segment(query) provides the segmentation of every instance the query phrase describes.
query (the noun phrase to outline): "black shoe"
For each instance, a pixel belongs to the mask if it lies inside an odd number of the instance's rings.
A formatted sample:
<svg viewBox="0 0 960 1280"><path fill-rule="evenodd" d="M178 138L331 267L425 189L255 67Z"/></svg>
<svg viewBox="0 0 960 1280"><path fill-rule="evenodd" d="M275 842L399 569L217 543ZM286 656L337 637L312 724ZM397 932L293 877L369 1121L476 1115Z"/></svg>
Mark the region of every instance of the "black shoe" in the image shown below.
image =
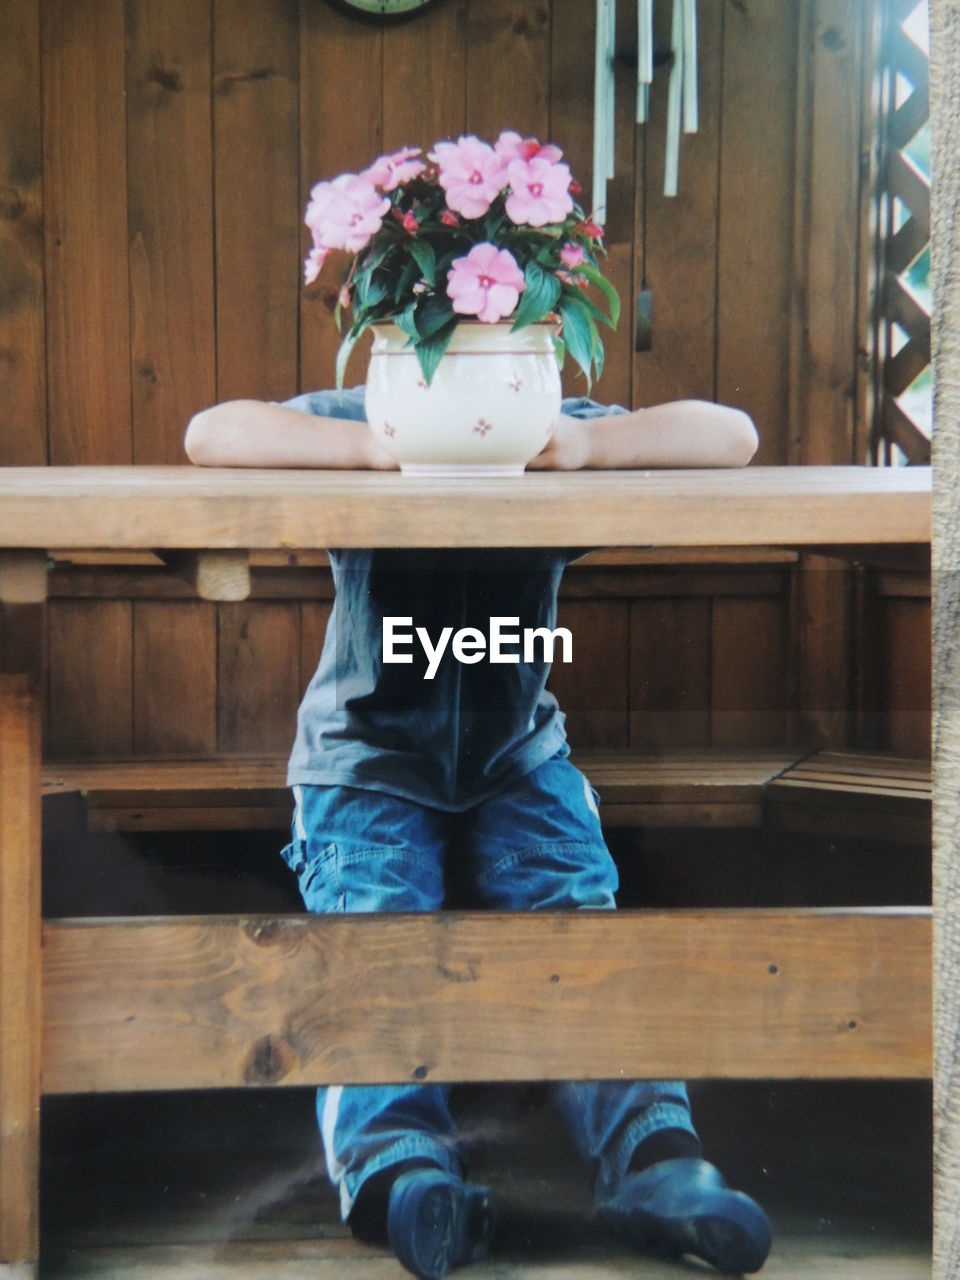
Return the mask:
<svg viewBox="0 0 960 1280"><path fill-rule="evenodd" d="M389 1198L387 1228L389 1243L399 1261L420 1280L440 1280L455 1268L477 1261L486 1254L495 1224L493 1198L489 1189L469 1185L454 1175L435 1168L419 1168L400 1175L393 1184Z"/></svg>
<svg viewBox="0 0 960 1280"><path fill-rule="evenodd" d="M744 1193L729 1188L717 1168L700 1159L684 1158L661 1161L638 1173L626 1175L616 1196L598 1203L596 1212L620 1235L636 1247L672 1257L692 1254L726 1273L738 1274L759 1271L769 1252L773 1235L769 1221L761 1207Z"/></svg>

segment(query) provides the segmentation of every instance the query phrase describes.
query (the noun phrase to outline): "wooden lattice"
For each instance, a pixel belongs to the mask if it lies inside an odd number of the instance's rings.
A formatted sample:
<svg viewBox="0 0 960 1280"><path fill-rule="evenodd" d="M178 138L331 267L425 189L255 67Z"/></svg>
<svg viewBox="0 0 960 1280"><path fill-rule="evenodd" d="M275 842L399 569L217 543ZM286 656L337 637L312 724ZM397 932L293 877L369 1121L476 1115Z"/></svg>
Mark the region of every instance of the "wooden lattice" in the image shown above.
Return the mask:
<svg viewBox="0 0 960 1280"><path fill-rule="evenodd" d="M880 158L877 221L879 243L874 342L877 364L871 446L874 462L891 463L898 449L908 463L928 464L930 460L929 428L905 408L901 398L931 362L930 312L904 278L930 244L930 182L906 151L929 118L929 57L904 30L903 24L917 8L917 0L885 0L884 33L881 56Z"/></svg>

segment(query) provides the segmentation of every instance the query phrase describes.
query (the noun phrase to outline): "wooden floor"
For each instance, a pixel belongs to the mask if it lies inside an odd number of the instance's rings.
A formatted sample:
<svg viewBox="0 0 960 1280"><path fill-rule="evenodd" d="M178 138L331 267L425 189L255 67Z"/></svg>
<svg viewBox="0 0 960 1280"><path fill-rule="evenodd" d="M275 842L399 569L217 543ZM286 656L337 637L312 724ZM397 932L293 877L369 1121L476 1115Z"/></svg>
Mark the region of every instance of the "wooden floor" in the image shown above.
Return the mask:
<svg viewBox="0 0 960 1280"><path fill-rule="evenodd" d="M42 1267L41 1280L245 1280L401 1280L409 1274L385 1251L341 1237L309 1239L293 1238L267 1241L235 1241L77 1247ZM779 1222L773 1251L762 1273L769 1280L930 1280L930 1252L924 1241L883 1233L867 1224L829 1225ZM591 1224L585 1222L568 1226L558 1239L505 1240L467 1274L478 1280L606 1280L627 1276L645 1280L677 1280L711 1273L711 1269L693 1260L668 1262L627 1252L616 1244L600 1238Z"/></svg>
<svg viewBox="0 0 960 1280"><path fill-rule="evenodd" d="M312 1092L153 1095L55 1099L44 1104L43 1254L39 1280L403 1280L408 1275L386 1251L355 1243L339 1220L335 1199L319 1166ZM774 1249L761 1275L774 1280L930 1280L927 1093L924 1085L808 1085L803 1084L698 1086L695 1098L709 1152L732 1178L761 1199L774 1224ZM495 1188L500 1214L491 1256L464 1274L479 1280L680 1280L717 1273L691 1259L677 1264L628 1252L591 1219L589 1184L537 1088L513 1094L474 1088L459 1099L458 1122L470 1145L471 1177Z"/></svg>

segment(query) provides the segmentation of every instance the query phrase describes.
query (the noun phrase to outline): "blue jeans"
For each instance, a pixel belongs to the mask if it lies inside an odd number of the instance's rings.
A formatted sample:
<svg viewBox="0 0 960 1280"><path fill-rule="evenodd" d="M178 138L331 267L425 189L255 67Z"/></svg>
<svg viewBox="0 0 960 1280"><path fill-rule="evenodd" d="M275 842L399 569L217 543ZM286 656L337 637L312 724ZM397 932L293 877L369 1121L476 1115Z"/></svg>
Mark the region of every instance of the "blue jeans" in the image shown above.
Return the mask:
<svg viewBox="0 0 960 1280"><path fill-rule="evenodd" d="M297 878L309 912L439 911L444 902L444 863L449 849L462 859L479 905L499 910L613 908L618 873L601 835L596 793L563 753L553 757L505 792L462 814L451 814L378 792L342 787L294 786L293 840L282 853ZM362 1182L382 1169L410 1158L429 1161L451 1172L461 1173L455 1126L448 1108L449 1085L335 1086L318 1090L318 1115L329 1175L339 1190L343 1217L347 1218ZM680 1129L695 1135L685 1086L680 1082L610 1082L557 1083L554 1097L578 1152L595 1175L598 1198L615 1194L637 1144L657 1130Z"/></svg>

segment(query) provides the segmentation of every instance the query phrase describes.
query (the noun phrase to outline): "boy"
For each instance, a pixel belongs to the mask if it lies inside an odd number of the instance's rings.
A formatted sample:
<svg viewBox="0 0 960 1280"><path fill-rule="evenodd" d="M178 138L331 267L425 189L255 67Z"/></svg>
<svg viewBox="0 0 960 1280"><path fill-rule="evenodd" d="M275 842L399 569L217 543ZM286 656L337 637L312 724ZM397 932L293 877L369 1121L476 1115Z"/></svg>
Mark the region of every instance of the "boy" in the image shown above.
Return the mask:
<svg viewBox="0 0 960 1280"><path fill-rule="evenodd" d="M481 905L502 910L613 908L618 876L601 834L595 792L569 761L561 712L545 686L550 667L545 655L506 664L460 664L448 652L427 681L425 657L414 648L410 663L383 662L382 619L403 616L435 638L443 626L475 626L486 633L491 615L519 619L518 629L555 626L557 592L563 568L579 551L533 549L330 551L337 596L319 666L301 705L287 779L296 797L292 843L283 851L310 911L434 911L443 906L445 860L453 850ZM727 1272L756 1271L770 1247L770 1224L755 1201L727 1187L718 1171L703 1161L682 1082L576 1082L556 1086L555 1099L579 1152L596 1176L596 1213L634 1244L678 1256L690 1252ZM331 1087L318 1092L318 1113L329 1174L340 1191L342 1214L360 1238L386 1238L402 1263L423 1280L435 1280L485 1254L491 1236L494 1212L490 1191L464 1181L445 1085ZM530 467L561 469L746 465L757 446L756 429L744 413L704 402L681 402L635 412L568 399L551 441ZM186 439L187 454L198 465L393 468L365 424L362 390L302 395L282 405L237 400L204 411L191 420Z"/></svg>

